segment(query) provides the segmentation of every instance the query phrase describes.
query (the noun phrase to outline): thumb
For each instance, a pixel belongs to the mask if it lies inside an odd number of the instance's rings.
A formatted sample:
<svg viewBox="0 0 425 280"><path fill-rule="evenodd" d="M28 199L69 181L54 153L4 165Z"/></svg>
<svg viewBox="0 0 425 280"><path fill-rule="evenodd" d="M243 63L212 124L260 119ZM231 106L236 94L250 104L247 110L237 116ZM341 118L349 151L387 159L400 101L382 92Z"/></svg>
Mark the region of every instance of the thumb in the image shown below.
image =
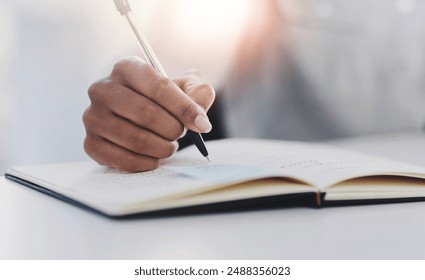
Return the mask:
<svg viewBox="0 0 425 280"><path fill-rule="evenodd" d="M195 70L185 72L181 77L173 80L191 99L207 112L209 110L215 99L215 91L212 85L206 82L204 78Z"/></svg>

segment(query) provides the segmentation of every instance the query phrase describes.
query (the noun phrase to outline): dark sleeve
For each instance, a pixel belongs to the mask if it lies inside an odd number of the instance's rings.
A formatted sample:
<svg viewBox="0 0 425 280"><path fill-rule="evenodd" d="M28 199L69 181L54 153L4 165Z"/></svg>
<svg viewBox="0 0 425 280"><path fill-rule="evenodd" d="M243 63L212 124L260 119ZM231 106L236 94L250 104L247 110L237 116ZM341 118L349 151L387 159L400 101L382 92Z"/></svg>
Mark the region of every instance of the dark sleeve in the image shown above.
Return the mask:
<svg viewBox="0 0 425 280"><path fill-rule="evenodd" d="M218 94L212 106L208 112L208 116L213 128L211 132L206 134L202 134L203 139L206 141L225 138L226 137L225 132L224 120L223 111L222 98L220 98L220 94ZM190 139L187 135L180 139L179 140L179 150L193 144Z"/></svg>

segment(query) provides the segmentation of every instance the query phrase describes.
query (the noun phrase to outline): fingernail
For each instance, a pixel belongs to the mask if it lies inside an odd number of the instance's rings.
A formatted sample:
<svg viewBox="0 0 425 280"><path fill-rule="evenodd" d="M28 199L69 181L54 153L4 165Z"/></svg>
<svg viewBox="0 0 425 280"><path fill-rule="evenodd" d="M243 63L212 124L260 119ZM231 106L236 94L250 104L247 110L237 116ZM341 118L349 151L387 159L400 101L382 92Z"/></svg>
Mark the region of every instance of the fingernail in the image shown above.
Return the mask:
<svg viewBox="0 0 425 280"><path fill-rule="evenodd" d="M184 137L186 135L187 131L187 130L185 127L180 137L179 138L179 139Z"/></svg>
<svg viewBox="0 0 425 280"><path fill-rule="evenodd" d="M211 123L209 121L206 117L199 115L198 115L195 120L195 125L201 132L205 132L206 133L211 131L212 127Z"/></svg>

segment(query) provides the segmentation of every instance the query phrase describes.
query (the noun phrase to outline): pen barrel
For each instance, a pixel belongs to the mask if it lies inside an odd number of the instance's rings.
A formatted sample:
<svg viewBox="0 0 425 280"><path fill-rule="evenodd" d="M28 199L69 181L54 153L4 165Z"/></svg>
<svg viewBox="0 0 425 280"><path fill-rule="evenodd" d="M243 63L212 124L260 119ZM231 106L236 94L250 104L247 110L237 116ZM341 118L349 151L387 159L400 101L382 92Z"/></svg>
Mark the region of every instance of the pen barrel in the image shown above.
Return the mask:
<svg viewBox="0 0 425 280"><path fill-rule="evenodd" d="M128 13L129 12L131 12L131 8L129 3L128 0L114 0L115 6L116 4L117 10L121 13L119 14L124 15Z"/></svg>
<svg viewBox="0 0 425 280"><path fill-rule="evenodd" d="M188 129L187 134L191 140L195 145L204 157L206 157L208 156L208 152L205 145L204 141L201 135L201 134L189 130Z"/></svg>
<svg viewBox="0 0 425 280"><path fill-rule="evenodd" d="M128 22L133 30L136 37L137 38L141 48L143 56L145 59L147 63L148 63L155 68L158 72L162 74L163 76L168 77L165 71L155 53L149 42L145 36L144 33L139 31L134 20L134 17L132 11L129 12L125 14Z"/></svg>
<svg viewBox="0 0 425 280"><path fill-rule="evenodd" d="M121 14L125 16L133 31L136 36L141 47L142 53L147 62L151 65L160 73L164 76L168 77L165 71L155 53L143 33L139 31L134 20L134 17L129 4L127 0L114 0L117 7ZM188 130L187 133L192 141L204 157L208 157L208 152L201 134Z"/></svg>

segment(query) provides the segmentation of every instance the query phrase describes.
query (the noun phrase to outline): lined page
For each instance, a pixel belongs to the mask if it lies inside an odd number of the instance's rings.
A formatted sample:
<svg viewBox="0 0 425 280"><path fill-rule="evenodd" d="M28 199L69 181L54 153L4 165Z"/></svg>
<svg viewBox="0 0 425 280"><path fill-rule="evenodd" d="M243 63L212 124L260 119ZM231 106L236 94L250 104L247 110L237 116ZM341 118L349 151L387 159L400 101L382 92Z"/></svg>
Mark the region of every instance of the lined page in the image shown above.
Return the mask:
<svg viewBox="0 0 425 280"><path fill-rule="evenodd" d="M16 167L8 171L8 174L16 176L44 187L84 203L109 214L117 214L124 208L130 204L150 201L160 198L176 194L198 190L203 187L211 185L211 183L200 180L196 180L187 176L179 174L172 170L162 167L154 171L130 174L111 169L101 166L94 162L77 162L71 163L41 165Z"/></svg>
<svg viewBox="0 0 425 280"><path fill-rule="evenodd" d="M423 167L386 160L327 146L307 143L265 140L233 139L207 142L212 162L207 162L193 146L180 152L166 160L160 168L154 171L130 174L107 168L92 162L85 162L30 166L12 168L8 173L52 190L110 214L118 214L128 211L130 205L151 205L155 208L165 201L225 187L231 185L260 178L283 177L291 178L321 189L342 181L358 177L372 175L406 175L423 178L425 171ZM302 188L300 184L300 192L312 191L310 188ZM286 193L282 188L278 193Z"/></svg>
<svg viewBox="0 0 425 280"><path fill-rule="evenodd" d="M302 181L321 189L328 187L342 181L358 177L377 175L403 175L421 178L425 178L425 168L409 164L392 161L383 158L373 157L351 151L319 144L284 141L241 139L228 139L208 142L208 147L213 164L218 171L220 165L225 171L225 166L248 166L258 173L264 172L264 175L287 177ZM205 164L196 148L192 147L181 152L167 164L180 166L174 169L181 173L200 179L207 179L211 177L210 170L205 168ZM239 179L243 178L242 172L235 172ZM221 179L222 172L217 172L217 177ZM248 173L244 176L249 177L252 173ZM183 165L184 162L192 164ZM232 177L227 174L228 178Z"/></svg>

